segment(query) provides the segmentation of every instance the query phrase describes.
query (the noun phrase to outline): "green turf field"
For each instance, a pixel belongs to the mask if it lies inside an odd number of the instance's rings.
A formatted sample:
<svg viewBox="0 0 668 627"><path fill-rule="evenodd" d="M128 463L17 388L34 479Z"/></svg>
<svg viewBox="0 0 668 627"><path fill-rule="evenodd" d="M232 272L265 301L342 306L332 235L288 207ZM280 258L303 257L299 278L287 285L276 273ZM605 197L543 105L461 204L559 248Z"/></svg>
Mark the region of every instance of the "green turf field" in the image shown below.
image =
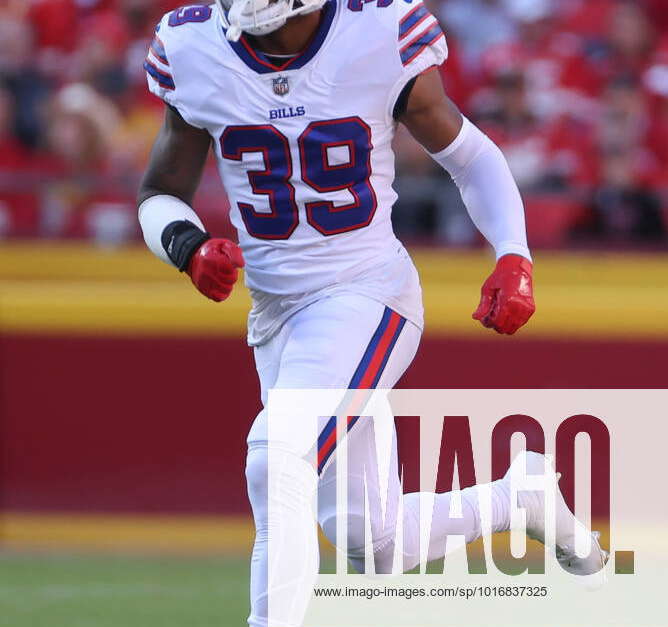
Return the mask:
<svg viewBox="0 0 668 627"><path fill-rule="evenodd" d="M199 558L72 556L48 555L0 554L0 627L243 627L248 611L248 566L246 558L236 557Z"/></svg>

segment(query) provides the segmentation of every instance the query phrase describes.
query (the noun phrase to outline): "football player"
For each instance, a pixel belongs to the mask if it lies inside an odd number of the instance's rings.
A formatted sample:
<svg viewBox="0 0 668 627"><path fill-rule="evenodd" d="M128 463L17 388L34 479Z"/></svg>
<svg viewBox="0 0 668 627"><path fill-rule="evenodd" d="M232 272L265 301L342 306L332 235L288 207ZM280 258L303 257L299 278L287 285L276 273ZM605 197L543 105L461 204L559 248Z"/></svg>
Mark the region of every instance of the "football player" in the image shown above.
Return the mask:
<svg viewBox="0 0 668 627"><path fill-rule="evenodd" d="M496 267L483 286L481 301L472 318L500 334L514 334L534 314L531 255L527 246L522 199L501 151L445 95L437 69L449 55L444 34L421 0L219 0L213 5L188 6L167 14L158 26L145 63L150 90L166 102L165 118L139 193L139 218L147 245L159 258L187 274L201 294L219 303L229 296L242 266L253 303L248 326L248 341L254 352L264 405L270 388L392 388L416 355L424 323L419 278L410 257L392 230L394 159L391 145L397 124L403 124L436 162L451 174L477 227L496 251ZM289 436L279 447L284 481L294 500L285 516L284 569L268 574L268 502L282 487L267 484L267 411L259 413L248 435L247 483L257 531L251 571L251 627L267 626L268 594L278 585L283 596L298 595L314 566L304 553L313 534L296 533L309 511L307 495L317 481L320 491L318 518L325 532L335 540L336 516L334 478L336 438L332 420L321 427L315 467L305 463ZM212 148L231 204L231 219L239 234L239 244L210 236L191 205L208 153ZM450 529L449 494L435 495L432 538L462 532L471 541L482 533L475 489L464 491L464 528ZM370 512L376 572L389 572L394 550L392 517L397 512L391 508L384 514ZM364 493L351 484L347 548L352 564L362 570L364 558ZM360 476L373 451L373 435L365 420L349 423L350 476ZM415 566L419 494L404 497L404 567ZM573 554L572 531L557 536L562 558L573 572L595 572L602 564L597 542L588 561ZM495 531L509 529L508 485L502 481L491 484ZM296 602L272 617L275 624L298 625L303 608ZM395 450L390 491L398 500L400 491ZM441 543L436 542L429 558L443 556Z"/></svg>

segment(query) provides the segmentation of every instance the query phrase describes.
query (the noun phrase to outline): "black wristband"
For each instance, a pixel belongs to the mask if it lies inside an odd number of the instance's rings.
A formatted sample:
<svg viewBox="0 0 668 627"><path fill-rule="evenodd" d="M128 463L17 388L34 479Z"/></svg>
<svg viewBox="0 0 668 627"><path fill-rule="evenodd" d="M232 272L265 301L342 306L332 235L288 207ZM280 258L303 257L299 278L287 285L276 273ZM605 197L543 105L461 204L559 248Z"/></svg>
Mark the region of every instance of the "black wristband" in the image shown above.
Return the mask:
<svg viewBox="0 0 668 627"><path fill-rule="evenodd" d="M182 273L186 270L192 257L198 248L205 242L211 238L210 234L203 231L191 222L184 220L173 222L167 225L163 231L161 239L163 247L170 259Z"/></svg>

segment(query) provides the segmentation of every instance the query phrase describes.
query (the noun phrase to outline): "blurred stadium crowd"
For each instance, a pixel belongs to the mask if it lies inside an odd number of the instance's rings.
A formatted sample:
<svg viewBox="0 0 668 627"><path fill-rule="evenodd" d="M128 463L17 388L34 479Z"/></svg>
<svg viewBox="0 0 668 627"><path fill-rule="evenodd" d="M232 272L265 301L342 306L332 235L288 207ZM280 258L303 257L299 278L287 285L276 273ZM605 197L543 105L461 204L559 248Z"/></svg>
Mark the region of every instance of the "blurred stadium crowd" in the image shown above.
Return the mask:
<svg viewBox="0 0 668 627"><path fill-rule="evenodd" d="M444 24L451 55L442 72L448 93L503 149L526 196L530 235L534 245L555 246L585 244L665 246L668 217L668 14L664 0L435 0L427 3ZM0 237L90 238L102 245L114 245L138 238L133 195L162 115L162 104L147 93L142 63L159 15L184 3L177 0L0 0ZM400 132L397 189L401 196L394 215L399 235L440 243L470 245L479 241L451 183L417 145ZM198 207L211 231L229 231L213 164L209 164L198 199Z"/></svg>

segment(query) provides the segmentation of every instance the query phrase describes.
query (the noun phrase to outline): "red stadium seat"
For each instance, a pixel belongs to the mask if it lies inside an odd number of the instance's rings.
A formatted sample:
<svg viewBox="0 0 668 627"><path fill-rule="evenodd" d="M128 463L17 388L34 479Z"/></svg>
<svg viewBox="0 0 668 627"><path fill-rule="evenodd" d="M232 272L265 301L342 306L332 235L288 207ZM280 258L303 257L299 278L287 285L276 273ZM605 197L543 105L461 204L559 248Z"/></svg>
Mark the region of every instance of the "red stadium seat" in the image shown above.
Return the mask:
<svg viewBox="0 0 668 627"><path fill-rule="evenodd" d="M574 226L587 210L578 200L561 196L537 195L525 197L527 228L531 244L535 247L559 247L567 243L568 236Z"/></svg>

